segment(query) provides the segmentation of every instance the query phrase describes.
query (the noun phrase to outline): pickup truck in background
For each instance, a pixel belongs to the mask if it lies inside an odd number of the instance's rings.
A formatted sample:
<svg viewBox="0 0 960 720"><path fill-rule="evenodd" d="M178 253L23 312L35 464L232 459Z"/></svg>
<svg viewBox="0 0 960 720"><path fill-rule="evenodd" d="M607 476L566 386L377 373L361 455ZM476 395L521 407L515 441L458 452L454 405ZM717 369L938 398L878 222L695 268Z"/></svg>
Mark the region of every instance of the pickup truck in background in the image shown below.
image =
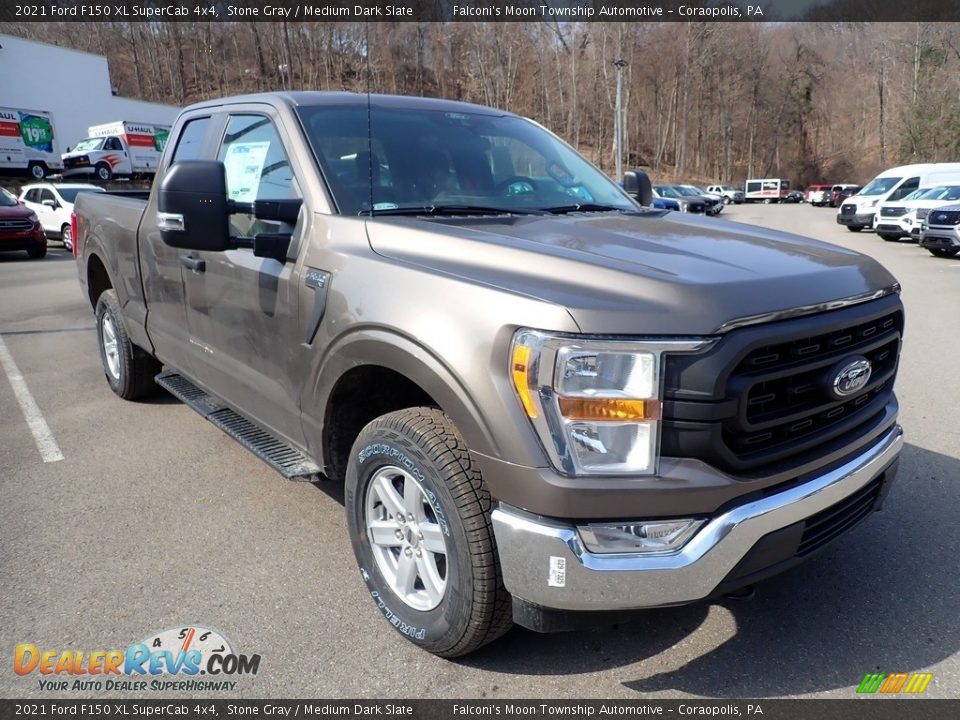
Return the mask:
<svg viewBox="0 0 960 720"><path fill-rule="evenodd" d="M608 612L692 603L739 592L814 555L880 507L896 473L902 439L894 388L904 320L898 284L878 262L852 251L798 236L650 208L650 182L641 172L628 173L623 191L553 134L522 117L481 106L431 99L337 93L272 93L211 101L187 107L176 122L150 195L80 194L75 207L75 248L81 285L96 315L98 346L107 383L119 397L133 400L163 386L290 479L344 482L346 522L361 576L376 607L400 634L430 652L449 657L466 654L506 632L513 622L541 631L575 628ZM324 578L303 578L304 592Z"/></svg>

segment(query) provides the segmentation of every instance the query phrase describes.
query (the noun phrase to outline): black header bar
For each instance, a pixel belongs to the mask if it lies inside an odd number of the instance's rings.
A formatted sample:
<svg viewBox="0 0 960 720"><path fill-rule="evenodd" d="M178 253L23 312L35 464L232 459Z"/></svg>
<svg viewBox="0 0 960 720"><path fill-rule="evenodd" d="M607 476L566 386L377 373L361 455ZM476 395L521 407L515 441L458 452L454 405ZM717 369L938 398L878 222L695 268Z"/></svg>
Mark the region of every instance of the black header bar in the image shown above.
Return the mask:
<svg viewBox="0 0 960 720"><path fill-rule="evenodd" d="M353 0L149 0L4 0L0 7L0 22L97 21L144 22L251 21L276 22L438 21L559 22L683 22L710 21L733 22L792 22L809 21L832 22L951 22L960 21L960 0L752 0L748 3L737 0Z"/></svg>

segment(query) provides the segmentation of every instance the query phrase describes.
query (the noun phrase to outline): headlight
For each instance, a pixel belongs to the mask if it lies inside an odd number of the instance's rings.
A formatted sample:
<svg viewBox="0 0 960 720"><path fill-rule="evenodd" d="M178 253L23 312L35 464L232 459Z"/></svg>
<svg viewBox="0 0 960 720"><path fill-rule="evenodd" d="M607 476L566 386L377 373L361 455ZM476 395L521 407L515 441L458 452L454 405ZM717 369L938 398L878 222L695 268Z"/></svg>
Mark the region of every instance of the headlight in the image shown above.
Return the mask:
<svg viewBox="0 0 960 720"><path fill-rule="evenodd" d="M710 339L614 340L555 335L529 330L520 330L515 334L511 352L510 376L522 407L532 424L554 467L566 475L651 475L657 472L660 421L661 417L662 355L666 352L690 352L709 346Z"/></svg>
<svg viewBox="0 0 960 720"><path fill-rule="evenodd" d="M38 223L39 219L36 213L32 212L27 216L28 220L33 223Z"/></svg>

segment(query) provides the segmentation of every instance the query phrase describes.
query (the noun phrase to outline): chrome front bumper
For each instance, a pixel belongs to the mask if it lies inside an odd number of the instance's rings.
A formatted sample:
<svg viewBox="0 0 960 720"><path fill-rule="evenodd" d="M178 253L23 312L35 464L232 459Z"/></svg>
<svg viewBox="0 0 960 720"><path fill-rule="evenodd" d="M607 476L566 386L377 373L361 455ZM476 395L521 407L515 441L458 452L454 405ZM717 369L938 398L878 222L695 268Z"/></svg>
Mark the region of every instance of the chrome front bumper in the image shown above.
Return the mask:
<svg viewBox="0 0 960 720"><path fill-rule="evenodd" d="M492 514L505 586L515 597L543 608L580 611L621 610L689 603L709 596L763 536L805 519L849 497L878 476L896 460L903 445L903 432L897 425L872 446L844 464L805 483L731 509L711 519L680 551L668 555L650 556L633 553L591 553L584 546L576 526L530 514L502 503Z"/></svg>

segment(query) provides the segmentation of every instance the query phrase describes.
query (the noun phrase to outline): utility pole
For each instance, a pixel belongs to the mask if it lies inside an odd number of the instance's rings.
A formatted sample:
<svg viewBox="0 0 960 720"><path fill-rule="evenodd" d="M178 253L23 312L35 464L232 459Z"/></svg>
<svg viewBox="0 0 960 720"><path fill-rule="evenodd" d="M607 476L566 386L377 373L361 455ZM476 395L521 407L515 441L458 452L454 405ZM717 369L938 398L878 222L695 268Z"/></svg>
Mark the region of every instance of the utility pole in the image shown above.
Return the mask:
<svg viewBox="0 0 960 720"><path fill-rule="evenodd" d="M622 81L623 69L629 64L623 59L614 60L612 64L616 67L617 79L614 133L615 151L615 182L621 182L623 178L622 154L623 142L623 123L622 100Z"/></svg>

